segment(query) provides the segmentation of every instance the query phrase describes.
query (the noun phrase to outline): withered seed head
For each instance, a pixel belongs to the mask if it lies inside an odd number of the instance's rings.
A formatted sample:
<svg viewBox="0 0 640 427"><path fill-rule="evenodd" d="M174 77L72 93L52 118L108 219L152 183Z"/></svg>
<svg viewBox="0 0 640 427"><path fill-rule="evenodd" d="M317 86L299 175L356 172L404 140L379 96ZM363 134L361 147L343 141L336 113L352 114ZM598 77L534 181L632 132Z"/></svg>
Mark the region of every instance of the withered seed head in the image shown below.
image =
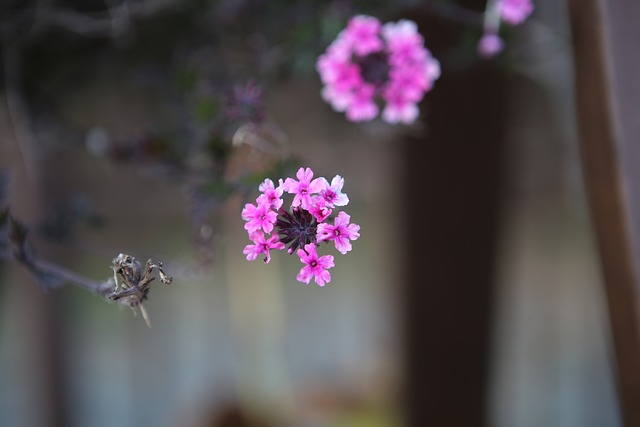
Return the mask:
<svg viewBox="0 0 640 427"><path fill-rule="evenodd" d="M112 261L112 268L114 272L115 289L108 298L119 303L127 305L133 309L135 314L135 308L139 307L146 322L149 326L149 320L142 302L147 299L149 291L150 283L156 278L152 275L154 267L158 269L160 279L164 284L170 284L174 279L163 271L161 263L156 264L150 259L146 262L144 270L139 262L132 256L121 253ZM122 290L119 292L118 275L122 280Z"/></svg>

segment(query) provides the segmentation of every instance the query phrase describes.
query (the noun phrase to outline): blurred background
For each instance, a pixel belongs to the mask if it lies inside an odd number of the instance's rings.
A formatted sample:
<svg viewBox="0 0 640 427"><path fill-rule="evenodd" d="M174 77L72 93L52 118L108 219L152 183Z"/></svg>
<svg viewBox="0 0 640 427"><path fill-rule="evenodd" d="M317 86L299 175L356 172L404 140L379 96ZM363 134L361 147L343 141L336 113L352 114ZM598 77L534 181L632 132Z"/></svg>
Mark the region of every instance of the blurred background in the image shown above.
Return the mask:
<svg viewBox="0 0 640 427"><path fill-rule="evenodd" d="M500 77L499 109L484 111L501 133L495 257L489 259L494 281L487 298L466 303L488 306L489 322L483 401L486 416L476 424L500 427L621 425L613 375L610 333L593 232L586 206L576 132L571 42L564 2L536 0L534 15L522 26L503 29L507 50L491 61L478 59L475 49L480 34L484 2L346 1L299 1L47 0L5 2L0 8L3 65L0 98L0 159L11 213L30 227L29 238L37 255L99 282L112 276L111 261L120 252L161 262L175 281L170 287L154 283L146 306L152 325L149 329L141 317L78 286L41 283L18 262L0 263L0 426L198 426L393 427L406 425L407 384L412 377L408 328L406 286L420 286L426 296L452 284L431 279L427 269L420 282L407 285L406 256L416 256L404 227L439 227L420 223L431 207L429 196L407 200L407 180L408 156L417 144L437 144L439 100L445 99L447 75L474 76L489 70ZM383 20L415 19L442 68L442 78L421 104L421 121L411 126L391 126L380 121L352 124L322 101L314 62L354 13L371 14ZM362 231L348 256L337 255L331 283L324 288L296 282L299 259L275 252L269 265L246 261L241 249L249 242L240 215L243 204L255 198L259 181L293 175L298 166L309 166L320 176L343 175L350 203L346 210ZM452 356L426 338L426 351ZM482 151L483 138L463 142ZM460 287L457 297L463 300L474 291ZM444 119L450 125L464 127L453 115ZM426 161L425 180L438 157ZM461 306L446 307L454 316ZM459 341L476 339L460 334ZM436 184L447 191L447 181Z"/></svg>

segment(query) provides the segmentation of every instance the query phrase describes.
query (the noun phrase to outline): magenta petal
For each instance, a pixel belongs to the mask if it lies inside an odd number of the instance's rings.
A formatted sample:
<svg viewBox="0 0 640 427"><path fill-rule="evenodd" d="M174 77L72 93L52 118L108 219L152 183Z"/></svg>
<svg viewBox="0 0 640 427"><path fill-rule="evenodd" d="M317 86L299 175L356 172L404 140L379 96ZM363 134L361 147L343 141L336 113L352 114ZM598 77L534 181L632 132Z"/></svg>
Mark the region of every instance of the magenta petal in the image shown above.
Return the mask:
<svg viewBox="0 0 640 427"><path fill-rule="evenodd" d="M307 266L306 266L301 269L299 273L296 277L296 279L300 282L308 284L310 281L312 276L311 271L311 269Z"/></svg>

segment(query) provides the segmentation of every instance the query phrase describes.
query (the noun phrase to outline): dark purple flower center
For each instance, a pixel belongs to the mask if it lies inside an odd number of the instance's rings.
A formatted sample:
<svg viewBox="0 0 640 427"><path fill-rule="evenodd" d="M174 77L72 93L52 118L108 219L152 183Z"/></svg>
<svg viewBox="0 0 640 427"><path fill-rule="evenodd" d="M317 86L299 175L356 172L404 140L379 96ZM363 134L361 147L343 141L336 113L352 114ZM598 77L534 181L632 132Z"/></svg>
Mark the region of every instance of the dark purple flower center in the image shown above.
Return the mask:
<svg viewBox="0 0 640 427"><path fill-rule="evenodd" d="M356 58L355 62L360 66L362 78L367 82L377 87L384 85L388 81L390 68L388 62L387 54L381 52L377 52L360 58Z"/></svg>
<svg viewBox="0 0 640 427"><path fill-rule="evenodd" d="M335 199L336 197L336 193L332 190L327 190L324 195L325 200L329 201L329 202Z"/></svg>
<svg viewBox="0 0 640 427"><path fill-rule="evenodd" d="M310 266L315 268L317 266L317 262L318 261L314 260L312 261L311 261L309 265L310 265Z"/></svg>
<svg viewBox="0 0 640 427"><path fill-rule="evenodd" d="M299 208L295 209L291 212L286 211L281 208L277 219L275 225L276 230L279 236L279 240L286 245L290 244L288 251L290 254L295 252L297 248L304 248L305 244L316 243L317 222L314 216L304 209Z"/></svg>

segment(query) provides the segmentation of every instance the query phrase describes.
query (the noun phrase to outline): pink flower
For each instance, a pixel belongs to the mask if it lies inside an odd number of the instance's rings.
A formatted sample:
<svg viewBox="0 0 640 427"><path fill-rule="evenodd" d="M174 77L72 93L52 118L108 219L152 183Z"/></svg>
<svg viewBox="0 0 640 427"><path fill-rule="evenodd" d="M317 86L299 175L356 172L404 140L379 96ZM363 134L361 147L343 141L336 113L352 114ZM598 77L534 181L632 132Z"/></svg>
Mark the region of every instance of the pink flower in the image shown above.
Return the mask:
<svg viewBox="0 0 640 427"><path fill-rule="evenodd" d="M351 18L343 34L344 38L353 46L353 50L357 55L364 56L368 54L382 50L383 46L382 42L379 37L379 33L381 25L376 18L361 15Z"/></svg>
<svg viewBox="0 0 640 427"><path fill-rule="evenodd" d="M319 57L315 67L319 73L323 83L334 83L341 76L350 75L351 78L359 76L359 71L356 65L351 63L352 48L349 43L343 36L332 43L324 54ZM354 66L351 67L345 67L350 64Z"/></svg>
<svg viewBox="0 0 640 427"><path fill-rule="evenodd" d="M402 123L409 124L414 122L417 118L419 114L419 110L416 102L409 99L400 91L390 91L386 94L387 104L383 112L383 119L389 123Z"/></svg>
<svg viewBox="0 0 640 427"><path fill-rule="evenodd" d="M382 31L383 35L391 45L395 45L392 48L397 49L396 43L419 45L424 40L418 31L416 23L409 20L403 19L393 23L388 23L383 26Z"/></svg>
<svg viewBox="0 0 640 427"><path fill-rule="evenodd" d="M486 33L480 40L478 46L478 52L480 56L486 59L492 58L501 52L504 48L504 43L502 39L496 34L490 33Z"/></svg>
<svg viewBox="0 0 640 427"><path fill-rule="evenodd" d="M353 98L353 94L349 91L343 91L339 90L334 86L324 86L321 92L321 97L332 106L333 109L338 112L344 112L349 107L351 103Z"/></svg>
<svg viewBox="0 0 640 427"><path fill-rule="evenodd" d="M313 179L313 171L309 168L304 169L300 168L296 175L298 181L291 178L287 178L282 186L284 190L291 194L295 194L291 207L296 207L300 206L303 209L307 210L312 206L311 194L320 192L322 184L321 179Z"/></svg>
<svg viewBox="0 0 640 427"><path fill-rule="evenodd" d="M273 181L267 178L259 186L259 190L263 193L257 198L258 204L264 203L268 205L272 209L276 211L282 206L283 202L282 197L283 191L282 184L283 184L281 179L278 187L275 187Z"/></svg>
<svg viewBox="0 0 640 427"><path fill-rule="evenodd" d="M331 214L332 210L324 198L320 196L314 196L312 199L312 205L309 210L309 211L315 218L318 223L320 223L327 219Z"/></svg>
<svg viewBox="0 0 640 427"><path fill-rule="evenodd" d="M256 206L247 202L242 212L242 218L247 222L244 227L250 234L260 229L264 230L265 233L269 233L272 231L277 218L277 212L270 210L269 205L264 203L260 203Z"/></svg>
<svg viewBox="0 0 640 427"><path fill-rule="evenodd" d="M269 263L271 258L270 255L270 249L274 249L283 250L285 246L284 243L280 242L277 235L270 236L269 239L265 239L265 235L260 231L251 232L250 238L255 244L245 246L243 252L246 256L246 260L252 261L256 259L258 255L263 253L266 255L264 261L265 263Z"/></svg>
<svg viewBox="0 0 640 427"><path fill-rule="evenodd" d="M375 87L366 83L354 89L352 93L353 96L347 108L346 113L347 118L353 122L368 121L373 119L378 115L379 109L374 101L375 91Z"/></svg>
<svg viewBox="0 0 640 427"><path fill-rule="evenodd" d="M316 245L311 243L304 246L304 250L300 249L296 252L302 263L306 264L300 271L296 278L299 281L308 284L313 276L316 283L320 286L323 286L331 281L331 276L328 269L334 267L334 257L331 255L326 255L318 257Z"/></svg>
<svg viewBox="0 0 640 427"><path fill-rule="evenodd" d="M415 102L419 102L422 98L425 91L431 88L431 81L427 77L426 70L420 70L413 67L397 68L399 67L392 67L389 74L391 79L380 95L388 102L390 98L400 98Z"/></svg>
<svg viewBox="0 0 640 427"><path fill-rule="evenodd" d="M322 98L329 103L335 111L346 112L347 119L355 122L372 120L380 114L379 101L396 104L390 108L384 110L382 119L391 123L412 123L418 116L418 104L426 93L432 89L433 83L440 75L439 63L424 46L424 41L414 22L405 20L383 25L374 17L359 15L352 18L346 28L318 59L316 68L324 85L322 91Z"/></svg>
<svg viewBox="0 0 640 427"><path fill-rule="evenodd" d="M340 212L338 216L334 221L334 225L323 223L318 225L317 232L318 237L317 238L318 242L329 240L333 240L337 250L343 254L345 254L353 248L349 240L357 240L360 236L359 231L361 226L354 224L349 224L350 216L344 212Z"/></svg>
<svg viewBox="0 0 640 427"><path fill-rule="evenodd" d="M408 61L418 61L423 60L427 50L422 48L423 42L423 38L418 31L417 26L414 21L402 20L395 23L387 23L382 28L382 33L390 51L391 58L390 62L398 64Z"/></svg>
<svg viewBox="0 0 640 427"><path fill-rule="evenodd" d="M502 20L508 24L513 25L518 25L523 23L531 14L534 8L533 4L531 0L498 0L498 6Z"/></svg>
<svg viewBox="0 0 640 427"><path fill-rule="evenodd" d="M321 178L321 181L324 188L320 190L320 194L326 202L329 207L340 206L344 206L348 204L349 200L348 196L341 191L344 185L344 179L339 175L337 175L332 179L331 184L324 178Z"/></svg>

